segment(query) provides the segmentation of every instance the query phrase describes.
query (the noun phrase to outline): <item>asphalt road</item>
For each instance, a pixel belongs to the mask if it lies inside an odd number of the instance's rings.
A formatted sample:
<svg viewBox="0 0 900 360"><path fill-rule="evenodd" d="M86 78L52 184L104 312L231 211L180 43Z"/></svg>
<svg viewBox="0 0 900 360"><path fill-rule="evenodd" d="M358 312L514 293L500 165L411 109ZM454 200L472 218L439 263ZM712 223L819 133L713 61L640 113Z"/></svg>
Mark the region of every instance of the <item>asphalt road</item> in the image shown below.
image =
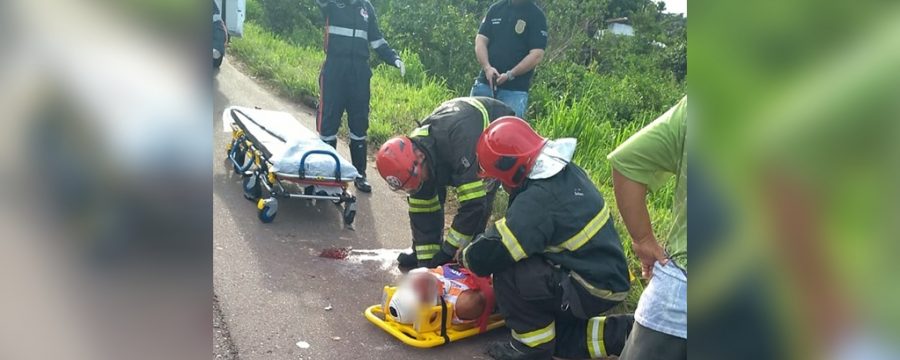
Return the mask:
<svg viewBox="0 0 900 360"><path fill-rule="evenodd" d="M311 207L305 200L279 201L279 212L273 224L263 224L256 218L256 206L242 197L241 179L226 166L224 151L231 134L224 131L221 114L230 105L254 106L291 113L304 126L315 130L314 110L281 98L241 72L226 60L214 81L214 163L214 290L217 298L214 357L227 359L486 359L483 351L488 342L504 339L504 329L434 349L422 350L406 346L368 322L363 315L365 307L381 302L382 286L393 283L400 277L393 260L398 252L411 246L404 197L390 191L371 166L367 170L374 188L373 194L359 194L355 231L343 229L339 209L326 201ZM353 247L354 253L346 261L319 257L321 250L335 247ZM337 146L342 155L349 159L346 141ZM307 348L301 348L297 342L309 343Z"/></svg>

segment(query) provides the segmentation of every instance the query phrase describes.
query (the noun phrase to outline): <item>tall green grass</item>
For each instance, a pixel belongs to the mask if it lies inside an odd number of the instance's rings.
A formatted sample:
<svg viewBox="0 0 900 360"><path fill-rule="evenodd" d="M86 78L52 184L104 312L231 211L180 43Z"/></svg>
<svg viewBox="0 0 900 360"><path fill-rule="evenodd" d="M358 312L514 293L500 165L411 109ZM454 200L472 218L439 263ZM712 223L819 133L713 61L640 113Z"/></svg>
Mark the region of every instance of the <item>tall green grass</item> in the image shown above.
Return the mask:
<svg viewBox="0 0 900 360"><path fill-rule="evenodd" d="M313 49L294 46L252 22L245 22L244 27L244 35L240 38L232 38L229 49L229 54L239 58L251 75L262 79L274 86L280 94L293 100L307 104L318 96L318 82L319 68L325 56L320 49Z"/></svg>

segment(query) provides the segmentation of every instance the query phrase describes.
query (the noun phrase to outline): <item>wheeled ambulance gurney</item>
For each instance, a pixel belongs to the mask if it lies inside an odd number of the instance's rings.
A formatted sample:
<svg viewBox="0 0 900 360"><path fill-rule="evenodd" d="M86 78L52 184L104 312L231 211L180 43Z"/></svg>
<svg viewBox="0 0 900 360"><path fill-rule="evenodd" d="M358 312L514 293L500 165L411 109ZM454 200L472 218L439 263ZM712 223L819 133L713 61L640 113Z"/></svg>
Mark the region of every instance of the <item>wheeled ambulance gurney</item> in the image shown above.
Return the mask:
<svg viewBox="0 0 900 360"><path fill-rule="evenodd" d="M348 190L348 186L358 175L357 170L330 146L319 139L315 133L305 128L288 113L233 106L224 111L223 120L232 132L232 139L227 150L228 157L235 172L243 176L243 191L246 198L257 203L259 219L266 224L273 221L278 209L278 198L299 198L311 200L330 200L341 209L345 226L351 229L356 213L356 197Z"/></svg>
<svg viewBox="0 0 900 360"><path fill-rule="evenodd" d="M453 319L455 310L452 303L441 302L441 304L423 309L419 313L412 325L402 324L396 321L386 309L397 288L390 286L384 286L383 304L373 305L367 308L364 313L367 320L406 344L418 348L431 348L474 336L506 325L500 314L491 314L487 319L487 326L483 329L474 323L460 324L453 324L451 319Z"/></svg>

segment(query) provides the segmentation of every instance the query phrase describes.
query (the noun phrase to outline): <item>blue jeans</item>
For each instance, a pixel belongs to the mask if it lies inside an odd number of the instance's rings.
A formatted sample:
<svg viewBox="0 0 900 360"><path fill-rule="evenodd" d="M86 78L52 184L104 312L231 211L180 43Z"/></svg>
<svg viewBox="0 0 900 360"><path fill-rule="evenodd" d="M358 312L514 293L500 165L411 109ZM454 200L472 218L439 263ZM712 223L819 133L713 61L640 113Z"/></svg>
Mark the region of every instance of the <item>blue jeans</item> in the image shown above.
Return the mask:
<svg viewBox="0 0 900 360"><path fill-rule="evenodd" d="M516 116L524 119L524 115L527 109L528 97L529 95L527 91L516 91L499 89L494 93L488 84L482 83L476 80L470 92L470 96L478 96L491 97L501 101L514 110L516 114Z"/></svg>
<svg viewBox="0 0 900 360"><path fill-rule="evenodd" d="M652 278L640 297L634 317L637 323L647 328L666 334L685 339L687 338L687 275L672 260L664 266L657 261L654 265Z"/></svg>

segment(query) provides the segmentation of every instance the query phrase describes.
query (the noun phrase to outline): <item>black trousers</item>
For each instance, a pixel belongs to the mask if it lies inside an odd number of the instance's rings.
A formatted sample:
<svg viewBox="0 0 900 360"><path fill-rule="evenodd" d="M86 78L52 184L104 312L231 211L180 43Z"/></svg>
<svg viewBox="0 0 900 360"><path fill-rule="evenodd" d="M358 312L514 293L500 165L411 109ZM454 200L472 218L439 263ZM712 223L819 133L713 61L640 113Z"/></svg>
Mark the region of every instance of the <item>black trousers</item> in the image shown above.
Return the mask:
<svg viewBox="0 0 900 360"><path fill-rule="evenodd" d="M563 279L569 275L564 271L549 264L539 257L535 257L522 260L503 272L494 274L493 281L495 293L500 310L512 332L512 336L517 348L530 348L536 351L542 351L564 359L583 359L592 357L592 350L588 348L593 330L601 328L592 326L598 321L603 321L602 333L594 336L598 340L603 338L604 354L614 355L620 352L631 329L633 319L632 315L600 316L618 303L594 297L577 285L574 286L585 312L591 318L583 319L575 316L563 296Z"/></svg>
<svg viewBox="0 0 900 360"><path fill-rule="evenodd" d="M687 340L660 332L644 327L639 324L635 324L632 332L627 341L627 349L619 358L623 360L676 360L687 359Z"/></svg>
<svg viewBox="0 0 900 360"><path fill-rule="evenodd" d="M366 137L369 126L370 96L370 81L372 73L368 63L368 59L336 58L327 57L322 67L319 79L320 95L317 118L317 129L322 140L330 144L335 144L343 115L346 111L349 126L351 155L352 162L361 175L365 176L366 166Z"/></svg>
<svg viewBox="0 0 900 360"><path fill-rule="evenodd" d="M437 186L433 184L426 184L415 196L418 198L430 198L437 195L440 205L440 210L429 213L423 213L411 214L411 218L415 220L415 224L416 228L413 233L430 234L427 236L419 236L413 239L413 249L418 261L418 266L423 267L436 267L438 264L431 262L434 255L430 254L420 253L415 250L417 247L430 246L435 246L439 248L442 244L444 228L444 209L447 193L447 186ZM499 187L495 186L486 192L485 201L487 210L484 217L477 227L478 231L473 234L473 238L484 232L491 215L494 200ZM454 254L447 254L451 256Z"/></svg>

